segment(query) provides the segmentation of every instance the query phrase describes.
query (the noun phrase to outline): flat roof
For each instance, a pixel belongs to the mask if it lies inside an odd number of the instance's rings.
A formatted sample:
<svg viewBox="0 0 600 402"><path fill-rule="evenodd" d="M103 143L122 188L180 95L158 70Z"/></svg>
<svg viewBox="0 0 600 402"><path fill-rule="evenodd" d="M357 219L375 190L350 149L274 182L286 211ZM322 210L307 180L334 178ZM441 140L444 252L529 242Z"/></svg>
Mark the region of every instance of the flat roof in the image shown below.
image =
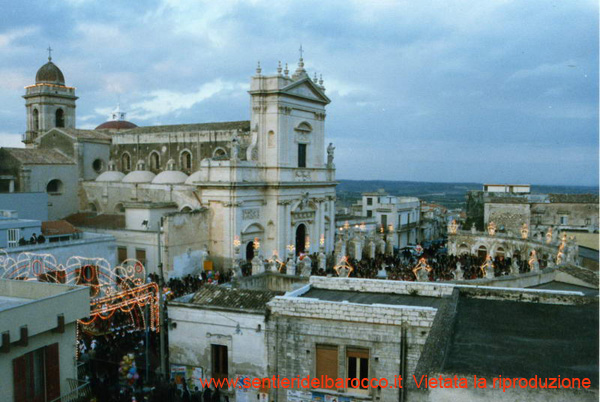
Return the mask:
<svg viewBox="0 0 600 402"><path fill-rule="evenodd" d="M531 289L544 289L548 290L571 291L577 291L589 296L599 296L599 290L581 286L571 284L558 281L552 281L546 283L534 286L528 287Z"/></svg>
<svg viewBox="0 0 600 402"><path fill-rule="evenodd" d="M543 378L557 377L590 378L593 387L598 389L599 323L598 298L591 298L587 304L573 305L562 305L472 298L461 296L458 301L453 333L450 339L442 372L460 374L474 374L491 377L498 376L531 378L537 376Z"/></svg>
<svg viewBox="0 0 600 402"><path fill-rule="evenodd" d="M31 302L33 300L29 299L20 297L16 297L4 296L0 295L0 311L6 310L12 308Z"/></svg>
<svg viewBox="0 0 600 402"><path fill-rule="evenodd" d="M441 298L435 297L421 296L417 295L413 296L405 294L379 293L371 292L362 292L342 290L334 290L315 288L311 287L307 292L299 296L302 298L313 298L321 300L337 302L342 302L346 301L352 303L371 305L380 304L410 306L429 307L438 308L441 302Z"/></svg>

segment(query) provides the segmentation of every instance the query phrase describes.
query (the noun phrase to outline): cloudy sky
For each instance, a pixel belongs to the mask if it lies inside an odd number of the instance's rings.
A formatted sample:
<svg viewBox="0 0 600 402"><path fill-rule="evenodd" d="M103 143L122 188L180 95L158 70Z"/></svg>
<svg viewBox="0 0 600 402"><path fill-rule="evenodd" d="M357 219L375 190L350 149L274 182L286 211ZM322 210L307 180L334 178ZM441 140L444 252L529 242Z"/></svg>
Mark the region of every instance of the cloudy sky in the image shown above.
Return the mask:
<svg viewBox="0 0 600 402"><path fill-rule="evenodd" d="M129 119L139 125L190 123L249 119L249 79L260 59L265 74L274 73L279 60L296 68L299 44L303 45L307 71L322 74L332 103L328 106L326 137L335 144L338 179L368 179L598 185L598 5L596 0L378 1L356 0L174 1L33 1L9 0L3 4L0 20L0 146L20 146L20 133L25 131L24 86L33 84L36 71L46 61L48 44L54 49L53 60L63 71L68 85L78 88L77 127L92 128L104 121L119 100Z"/></svg>

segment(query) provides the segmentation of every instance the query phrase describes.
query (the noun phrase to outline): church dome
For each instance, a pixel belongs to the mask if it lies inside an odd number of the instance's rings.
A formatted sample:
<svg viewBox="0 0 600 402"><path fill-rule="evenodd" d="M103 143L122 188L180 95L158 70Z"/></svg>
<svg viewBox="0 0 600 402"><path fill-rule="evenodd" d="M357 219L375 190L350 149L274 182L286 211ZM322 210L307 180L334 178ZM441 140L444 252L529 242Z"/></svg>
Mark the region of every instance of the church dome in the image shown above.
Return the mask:
<svg viewBox="0 0 600 402"><path fill-rule="evenodd" d="M136 165L136 170L131 172L124 177L122 181L124 183L148 183L152 182L156 175L149 171L145 170L145 161L141 158Z"/></svg>
<svg viewBox="0 0 600 402"><path fill-rule="evenodd" d="M163 171L156 176L152 181L153 184L180 184L185 183L188 178L186 174L180 171Z"/></svg>
<svg viewBox="0 0 600 402"><path fill-rule="evenodd" d="M122 180L123 183L150 183L154 179L156 175L149 171L141 171L137 170L131 172L125 176Z"/></svg>
<svg viewBox="0 0 600 402"><path fill-rule="evenodd" d="M117 171L106 171L102 173L96 178L97 183L98 182L121 182L125 175L124 173Z"/></svg>
<svg viewBox="0 0 600 402"><path fill-rule="evenodd" d="M63 73L61 71L49 58L49 61L38 70L36 74L36 84L44 83L58 85L65 85L65 81Z"/></svg>
<svg viewBox="0 0 600 402"><path fill-rule="evenodd" d="M152 184L180 184L186 182L188 176L184 173L177 170L176 162L171 158L167 163L167 170L160 173L153 179Z"/></svg>
<svg viewBox="0 0 600 402"><path fill-rule="evenodd" d="M197 171L193 173L186 179L185 184L190 184L192 185L198 183L196 182L201 182L206 180L206 172L202 171Z"/></svg>
<svg viewBox="0 0 600 402"><path fill-rule="evenodd" d="M103 130L101 129L110 130L125 130L134 128L138 127L137 125L131 122L123 120L111 120L105 122L101 124L94 129L99 130Z"/></svg>

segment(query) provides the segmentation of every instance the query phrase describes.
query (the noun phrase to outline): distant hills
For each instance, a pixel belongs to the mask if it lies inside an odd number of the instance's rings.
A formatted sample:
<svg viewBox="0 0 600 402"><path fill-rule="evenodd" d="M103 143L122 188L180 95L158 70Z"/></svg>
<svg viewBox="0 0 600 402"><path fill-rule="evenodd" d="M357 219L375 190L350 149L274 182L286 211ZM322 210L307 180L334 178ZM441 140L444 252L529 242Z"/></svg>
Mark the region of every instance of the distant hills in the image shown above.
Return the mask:
<svg viewBox="0 0 600 402"><path fill-rule="evenodd" d="M438 203L450 208L460 208L465 206L465 195L468 190L481 190L483 187L483 183L445 183L402 181L368 180L338 180L337 193L338 202L344 206L348 206L353 203L361 197L361 193L366 192L375 191L382 189L391 195L417 197L428 202ZM553 193L576 194L587 193L598 194L598 187L574 186L531 185L532 193Z"/></svg>

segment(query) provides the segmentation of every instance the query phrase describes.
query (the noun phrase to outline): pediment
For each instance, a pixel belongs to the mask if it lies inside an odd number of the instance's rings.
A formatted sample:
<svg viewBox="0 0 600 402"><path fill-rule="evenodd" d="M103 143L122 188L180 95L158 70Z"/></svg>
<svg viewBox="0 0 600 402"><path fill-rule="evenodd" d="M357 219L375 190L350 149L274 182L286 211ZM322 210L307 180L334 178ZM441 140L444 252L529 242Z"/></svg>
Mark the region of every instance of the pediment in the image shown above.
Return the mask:
<svg viewBox="0 0 600 402"><path fill-rule="evenodd" d="M306 99L326 104L330 103L330 100L318 86L308 77L306 77L287 86L282 89L282 92L287 94Z"/></svg>

